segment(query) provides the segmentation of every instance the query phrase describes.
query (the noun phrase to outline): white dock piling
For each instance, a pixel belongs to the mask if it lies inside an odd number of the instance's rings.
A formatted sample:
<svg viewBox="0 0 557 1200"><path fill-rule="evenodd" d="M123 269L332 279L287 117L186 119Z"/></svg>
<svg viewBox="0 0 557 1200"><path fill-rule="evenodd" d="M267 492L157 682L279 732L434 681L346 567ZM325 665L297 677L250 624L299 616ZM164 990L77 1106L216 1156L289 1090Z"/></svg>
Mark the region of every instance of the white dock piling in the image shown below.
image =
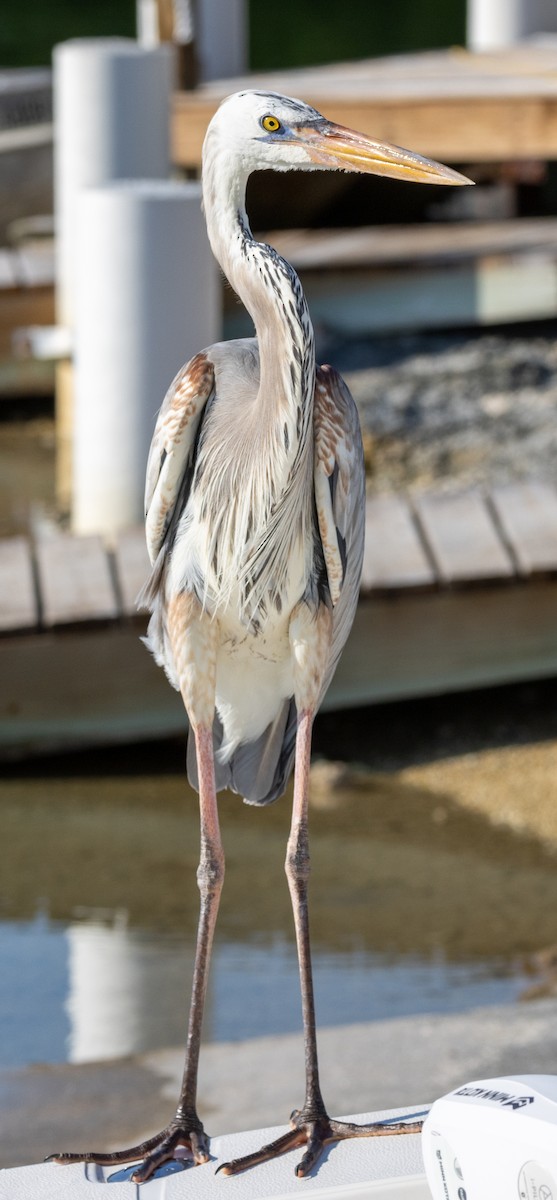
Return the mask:
<svg viewBox="0 0 557 1200"><path fill-rule="evenodd" d="M84 188L101 186L116 179L166 179L169 174L169 111L172 77L172 49L167 44L147 49L128 39L78 39L59 44L54 51L55 152L55 216L57 240L57 321L72 326L75 277L75 246L78 197Z"/></svg>
<svg viewBox="0 0 557 1200"><path fill-rule="evenodd" d="M557 9L553 0L468 0L467 17L467 43L470 50L477 51L489 51L512 45L526 38L537 34L557 31Z"/></svg>
<svg viewBox="0 0 557 1200"><path fill-rule="evenodd" d="M472 51L485 51L513 44L521 39L523 35L524 0L468 0L467 17L467 44Z"/></svg>
<svg viewBox="0 0 557 1200"><path fill-rule="evenodd" d="M249 68L247 0L194 0L175 0L169 5L163 0L136 0L138 39L142 45L151 46L171 37L176 47L195 46L196 76L202 82L244 75ZM192 86L191 82L184 85Z"/></svg>
<svg viewBox="0 0 557 1200"><path fill-rule="evenodd" d="M197 7L197 51L199 58L201 80L207 81L244 75L248 69L248 24L246 0L203 0Z"/></svg>
<svg viewBox="0 0 557 1200"><path fill-rule="evenodd" d="M77 216L78 198L84 188L99 186L120 178L168 179L170 164L169 141L169 113L174 54L170 45L144 47L129 39L105 39L75 39L56 46L54 53L54 197L56 236L56 317L58 325L68 330L70 343L73 339ZM74 386L71 361L61 360L56 370L57 494L61 511L69 509L71 493Z"/></svg>
<svg viewBox="0 0 557 1200"><path fill-rule="evenodd" d="M156 414L173 376L187 359L220 336L220 305L217 269L209 247L200 206L201 197L198 183L124 182L84 192L79 203L75 337L75 416L73 490L73 525L77 532L102 532L109 535L142 519L145 465Z"/></svg>

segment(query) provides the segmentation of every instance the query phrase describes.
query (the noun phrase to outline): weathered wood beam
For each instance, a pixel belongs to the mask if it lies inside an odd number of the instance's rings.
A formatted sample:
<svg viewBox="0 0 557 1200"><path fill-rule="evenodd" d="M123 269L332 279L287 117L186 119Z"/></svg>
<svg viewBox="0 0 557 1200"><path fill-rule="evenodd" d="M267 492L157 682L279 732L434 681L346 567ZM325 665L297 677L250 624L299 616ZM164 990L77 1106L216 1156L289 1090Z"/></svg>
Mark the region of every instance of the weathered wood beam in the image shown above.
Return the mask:
<svg viewBox="0 0 557 1200"><path fill-rule="evenodd" d="M334 120L396 144L406 145L429 156L452 162L512 161L523 158L551 159L557 156L557 86L555 80L557 56L553 45L524 45L494 54L473 54L457 49L277 72L259 73L209 85L192 94L179 93L174 96L172 118L172 149L174 161L191 169L199 166L204 132L221 99L231 90L252 87L300 96Z"/></svg>
<svg viewBox="0 0 557 1200"><path fill-rule="evenodd" d="M409 147L418 152L438 160L457 163L511 161L521 158L557 158L557 98L543 99L518 96L503 99L487 96L436 99L398 98L393 102L369 99L357 102L305 92L303 98L326 113L331 120L358 129L378 139ZM195 169L200 167L203 140L207 126L219 103L217 98L194 94L176 93L173 102L171 128L171 157L177 165Z"/></svg>
<svg viewBox="0 0 557 1200"><path fill-rule="evenodd" d="M540 580L527 583L495 584L450 591L402 592L361 601L352 633L323 707L332 709L424 696L557 674L557 580ZM181 734L187 728L182 703L138 638L144 626L140 623L0 639L0 758L95 745L140 741Z"/></svg>

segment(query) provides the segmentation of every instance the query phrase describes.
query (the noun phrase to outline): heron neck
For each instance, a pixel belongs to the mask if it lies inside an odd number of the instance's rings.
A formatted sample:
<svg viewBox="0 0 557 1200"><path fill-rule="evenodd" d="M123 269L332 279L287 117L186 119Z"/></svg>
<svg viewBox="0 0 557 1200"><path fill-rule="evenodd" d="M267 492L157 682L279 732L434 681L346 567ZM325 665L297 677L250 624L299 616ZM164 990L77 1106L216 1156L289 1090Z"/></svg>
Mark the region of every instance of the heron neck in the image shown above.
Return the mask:
<svg viewBox="0 0 557 1200"><path fill-rule="evenodd" d="M277 414L283 414L288 427L287 440L292 454L310 425L315 375L314 335L308 308L300 281L293 268L269 245L257 242L252 235L245 207L246 177L237 172L222 173L220 161L218 174L204 164L203 179L204 204L209 238L213 252L226 276L252 318L259 344L260 372L259 403L272 405Z"/></svg>

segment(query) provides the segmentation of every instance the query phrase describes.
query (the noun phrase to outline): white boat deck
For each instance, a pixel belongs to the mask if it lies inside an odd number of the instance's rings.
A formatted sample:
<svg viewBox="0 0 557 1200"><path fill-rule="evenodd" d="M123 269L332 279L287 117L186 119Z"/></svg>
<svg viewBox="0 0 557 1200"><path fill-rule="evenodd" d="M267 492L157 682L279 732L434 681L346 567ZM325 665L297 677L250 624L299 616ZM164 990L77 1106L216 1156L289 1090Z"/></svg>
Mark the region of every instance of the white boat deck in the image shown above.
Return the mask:
<svg viewBox="0 0 557 1200"><path fill-rule="evenodd" d="M283 1132L282 1127L216 1137L210 1142L214 1161L195 1169L194 1179L189 1168L139 1185L113 1180L119 1190L113 1194L125 1200L140 1196L145 1200L177 1200L191 1196L195 1187L195 1200L281 1200L303 1194L317 1200L430 1200L430 1192L424 1175L419 1134L347 1141L330 1147L319 1167L308 1179L296 1179L294 1168L302 1153L299 1149L236 1177L214 1174L217 1164L253 1151ZM83 1164L62 1167L52 1163L45 1163L0 1172L0 1200L97 1200L115 1169ZM399 1110L396 1114L392 1112L356 1115L349 1119L360 1122L401 1115ZM417 1109L408 1109L410 1115Z"/></svg>

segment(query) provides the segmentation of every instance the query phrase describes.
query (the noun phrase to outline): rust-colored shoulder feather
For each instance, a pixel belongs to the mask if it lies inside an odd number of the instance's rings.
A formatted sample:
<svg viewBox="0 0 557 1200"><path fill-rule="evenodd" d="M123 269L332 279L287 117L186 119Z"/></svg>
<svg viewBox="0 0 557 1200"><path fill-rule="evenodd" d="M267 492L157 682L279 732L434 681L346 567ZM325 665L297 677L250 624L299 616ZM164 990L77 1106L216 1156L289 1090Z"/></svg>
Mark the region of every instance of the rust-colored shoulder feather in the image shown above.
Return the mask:
<svg viewBox="0 0 557 1200"><path fill-rule="evenodd" d="M155 563L170 526L178 498L184 503L183 481L193 461L197 431L204 408L214 392L214 368L206 352L200 352L179 371L169 388L158 416L147 465L145 500L147 545L151 563Z"/></svg>

